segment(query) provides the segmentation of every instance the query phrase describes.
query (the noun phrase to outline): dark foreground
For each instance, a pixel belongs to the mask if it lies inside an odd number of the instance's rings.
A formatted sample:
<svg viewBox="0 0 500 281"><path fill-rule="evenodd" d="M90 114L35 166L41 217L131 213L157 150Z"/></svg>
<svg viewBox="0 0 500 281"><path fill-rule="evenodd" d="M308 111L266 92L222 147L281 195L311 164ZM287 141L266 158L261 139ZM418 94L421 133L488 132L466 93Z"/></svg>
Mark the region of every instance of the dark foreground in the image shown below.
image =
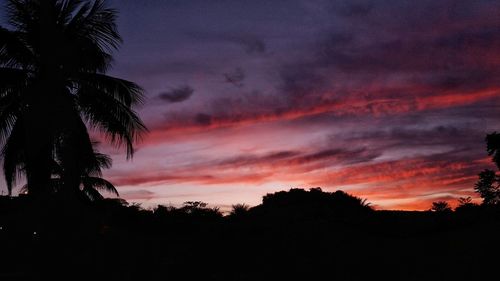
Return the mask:
<svg viewBox="0 0 500 281"><path fill-rule="evenodd" d="M296 198L268 198L264 204L248 210L241 210L223 218L216 210L192 203L178 209L162 207L149 211L114 200L107 200L89 205L70 205L56 201L42 204L28 198L0 198L1 280L47 280L54 279L81 280L344 280L496 280L500 249L500 213L497 208L473 207L453 212L414 212L372 211L364 206L351 206L337 202L334 207L324 200L301 200L300 195Z"/></svg>

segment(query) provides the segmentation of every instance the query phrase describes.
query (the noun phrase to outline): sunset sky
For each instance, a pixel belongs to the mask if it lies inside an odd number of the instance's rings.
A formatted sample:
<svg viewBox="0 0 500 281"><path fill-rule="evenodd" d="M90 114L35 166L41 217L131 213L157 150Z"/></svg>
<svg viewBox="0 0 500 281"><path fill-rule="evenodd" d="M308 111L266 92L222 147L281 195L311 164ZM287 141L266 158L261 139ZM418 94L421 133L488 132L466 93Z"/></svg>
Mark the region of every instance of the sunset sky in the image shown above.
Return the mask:
<svg viewBox="0 0 500 281"><path fill-rule="evenodd" d="M309 0L259 1L208 0L192 1L115 0L108 3L119 10L118 26L125 43L115 55L116 62L110 74L136 82L144 88L148 99L138 111L151 132L140 143L132 161L127 161L124 152L101 143L101 150L113 155L114 165L104 176L115 184L124 199L150 206L199 200L224 209L235 203L259 204L266 193L297 187L305 188L320 187L329 191L341 189L366 199L379 209L429 209L431 201L446 200L453 204L458 197L474 196L473 185L480 170L493 167L485 151L485 134L500 130L500 1L485 1L401 1L313 1Z"/></svg>

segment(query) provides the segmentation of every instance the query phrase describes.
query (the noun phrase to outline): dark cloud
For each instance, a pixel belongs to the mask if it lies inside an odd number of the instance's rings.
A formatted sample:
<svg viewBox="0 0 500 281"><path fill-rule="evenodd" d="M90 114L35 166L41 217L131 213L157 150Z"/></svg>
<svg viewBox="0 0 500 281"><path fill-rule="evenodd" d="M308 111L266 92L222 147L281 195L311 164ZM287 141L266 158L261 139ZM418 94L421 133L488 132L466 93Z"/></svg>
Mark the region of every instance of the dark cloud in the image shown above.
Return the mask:
<svg viewBox="0 0 500 281"><path fill-rule="evenodd" d="M212 115L207 114L203 113L198 113L195 117L195 122L200 125L203 126L210 126L212 123Z"/></svg>
<svg viewBox="0 0 500 281"><path fill-rule="evenodd" d="M244 86L243 82L245 78L245 75L244 70L238 67L232 71L227 73L224 73L225 81L226 82L232 84L237 87L240 88Z"/></svg>
<svg viewBox="0 0 500 281"><path fill-rule="evenodd" d="M194 89L189 86L185 85L187 86L183 86L176 88L172 89L166 92L159 94L159 98L169 103L175 103L182 102L188 99L193 95Z"/></svg>
<svg viewBox="0 0 500 281"><path fill-rule="evenodd" d="M498 77L500 76L500 68L496 70L492 69L492 70L481 69L477 68L478 69L473 69L461 71L448 71L441 74L437 73L432 76L426 77L422 79L415 79L414 83L424 83L430 85L437 90L444 91L472 91L499 85Z"/></svg>
<svg viewBox="0 0 500 281"><path fill-rule="evenodd" d="M232 36L227 36L227 40L231 42L233 42L242 46L247 54L262 54L266 53L266 45L264 41L256 36L252 35L234 35Z"/></svg>
<svg viewBox="0 0 500 281"><path fill-rule="evenodd" d="M261 163L273 163L276 161L281 160L299 155L301 153L298 151L276 151L272 152L262 155L241 155L236 157L220 160L217 164L221 166L242 166L255 165Z"/></svg>
<svg viewBox="0 0 500 281"><path fill-rule="evenodd" d="M400 127L392 128L388 130L377 130L366 132L354 133L350 136L346 137L346 141L353 141L357 140L361 141L366 140L371 140L375 142L382 142L394 147L398 146L402 147L420 145L457 145L457 143L453 140L460 139L459 145L463 146L466 145L475 144L477 140L476 138L479 132L471 128L459 128L455 126L438 125L434 127L418 129L414 128ZM333 135L332 141L338 137Z"/></svg>
<svg viewBox="0 0 500 281"><path fill-rule="evenodd" d="M304 63L296 63L284 65L280 71L281 84L279 90L286 96L293 106L298 106L305 101L306 96L310 98L319 94L326 89L328 85L326 77L320 73L314 64Z"/></svg>
<svg viewBox="0 0 500 281"><path fill-rule="evenodd" d="M378 151L370 151L365 148L352 149L336 148L319 148L315 151L307 152L296 150L276 151L261 155L242 155L235 157L221 160L216 163L217 166L232 167L265 166L272 166L284 168L291 167L297 167L313 165L321 162L320 168L335 164L352 164L368 162L376 158L382 154ZM313 167L308 170L313 170L316 168Z"/></svg>
<svg viewBox="0 0 500 281"><path fill-rule="evenodd" d="M391 153L397 153L393 156L403 159L419 158L427 165L435 165L435 163L443 163L443 165L451 166L455 163L462 162L473 162L486 157L485 149L481 146L484 138L484 132L478 129L471 127L461 127L450 125L440 125L432 127L419 129L415 128L403 127L386 130L377 130L353 133L349 136L335 135L331 135L331 141L339 145L343 143L346 145L356 146L361 144L370 147L370 152L391 155ZM464 176L476 175L479 170L473 170L479 167L475 163L470 169L462 170Z"/></svg>
<svg viewBox="0 0 500 281"><path fill-rule="evenodd" d="M372 160L381 155L381 153L377 151L373 150L369 151L365 148L352 149L341 148L325 149L299 156L290 160L290 162L301 164L307 164L312 162L323 161L330 159L333 159L335 164L350 164L368 162Z"/></svg>
<svg viewBox="0 0 500 281"><path fill-rule="evenodd" d="M396 19L407 20L404 15L412 15L412 5L405 6L399 11L393 11L387 6L379 8L385 11L377 14L376 19L377 24L373 23L374 19L359 21L353 25L359 30L355 32L349 30L341 32L335 29L331 31L320 39L315 51L316 57L310 60L319 68L325 67L352 73L373 72L377 73L416 72L426 72L466 70L477 68L498 68L498 60L495 60L496 52L500 47L500 25L496 19L490 19L468 18L474 13L475 5L470 3L468 13L454 15L456 22L450 22L443 19L443 15L434 11L428 11L419 6L422 16L414 19L418 24L412 24L412 30L398 30L393 28L399 24L392 22ZM450 4L441 8L446 11L455 7ZM386 16L397 12L404 16L398 17ZM426 18L426 24L420 24L421 18Z"/></svg>

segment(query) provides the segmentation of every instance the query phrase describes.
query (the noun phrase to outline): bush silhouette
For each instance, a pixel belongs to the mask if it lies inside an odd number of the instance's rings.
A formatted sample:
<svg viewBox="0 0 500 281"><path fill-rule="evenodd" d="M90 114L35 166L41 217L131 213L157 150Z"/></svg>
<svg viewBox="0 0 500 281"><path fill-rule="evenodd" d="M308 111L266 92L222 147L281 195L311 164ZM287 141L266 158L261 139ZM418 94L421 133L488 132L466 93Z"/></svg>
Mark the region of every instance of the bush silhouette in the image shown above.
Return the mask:
<svg viewBox="0 0 500 281"><path fill-rule="evenodd" d="M268 214L272 214L280 216L300 218L313 217L351 217L369 213L373 210L369 204L364 200L355 196L350 195L343 191L327 192L323 192L321 188L313 188L308 191L296 188L293 188L288 191L282 191L271 194L267 194L263 198L262 204L257 209Z"/></svg>
<svg viewBox="0 0 500 281"><path fill-rule="evenodd" d="M234 204L236 205L232 205L232 209L229 214L229 216L233 217L237 217L240 218L245 216L248 215L250 208L248 205L244 204Z"/></svg>
<svg viewBox="0 0 500 281"><path fill-rule="evenodd" d="M452 210L452 209L448 202L444 201L437 201L432 203L432 206L430 210L434 212L441 213L451 212Z"/></svg>

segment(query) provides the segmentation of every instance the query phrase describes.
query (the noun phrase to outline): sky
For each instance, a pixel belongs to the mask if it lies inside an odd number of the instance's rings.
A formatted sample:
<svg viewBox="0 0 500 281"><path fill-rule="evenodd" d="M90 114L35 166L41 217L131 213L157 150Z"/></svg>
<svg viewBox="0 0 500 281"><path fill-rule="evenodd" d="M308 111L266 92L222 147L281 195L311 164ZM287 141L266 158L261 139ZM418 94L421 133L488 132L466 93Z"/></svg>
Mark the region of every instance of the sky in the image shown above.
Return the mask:
<svg viewBox="0 0 500 281"><path fill-rule="evenodd" d="M326 191L342 190L366 199L378 209L425 210L436 200L445 200L454 205L458 197L476 196L472 189L480 171L493 166L485 150L484 136L500 128L500 1L401 0L353 1L273 0L152 1L113 0L108 3L119 11L118 28L125 42L115 54L115 66L109 74L136 82L146 90L147 102L137 109L150 131L137 146L137 151L132 160L127 162L125 151L102 144L99 149L113 156L113 167L105 172L105 177L117 186L122 198L148 207L158 204L179 205L186 201L201 201L226 209L235 203L259 204L263 195L280 190L319 187Z"/></svg>

